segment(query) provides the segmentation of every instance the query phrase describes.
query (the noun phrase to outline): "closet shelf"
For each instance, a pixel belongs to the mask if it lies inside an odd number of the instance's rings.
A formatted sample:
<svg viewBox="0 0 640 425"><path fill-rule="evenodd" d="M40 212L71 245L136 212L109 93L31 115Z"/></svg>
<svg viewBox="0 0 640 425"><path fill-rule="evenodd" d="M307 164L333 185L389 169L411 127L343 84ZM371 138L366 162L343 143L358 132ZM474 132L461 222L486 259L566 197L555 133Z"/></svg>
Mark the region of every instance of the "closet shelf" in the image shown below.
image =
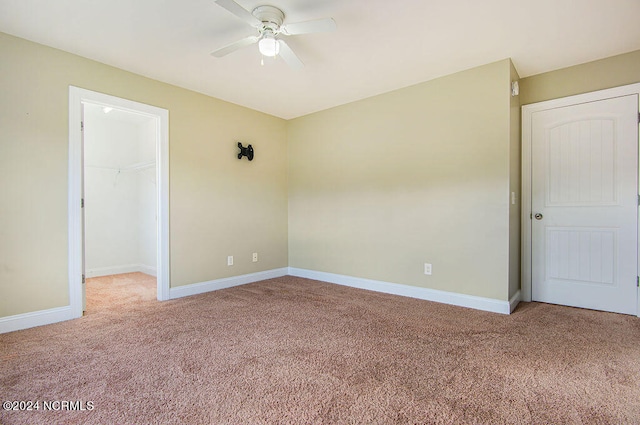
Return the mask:
<svg viewBox="0 0 640 425"><path fill-rule="evenodd" d="M155 167L155 161L150 161L152 162L145 162L135 163L128 166L120 169L122 171L141 171L150 168Z"/></svg>
<svg viewBox="0 0 640 425"><path fill-rule="evenodd" d="M115 167L92 165L86 165L86 167L103 169L114 170L119 172L125 172L132 171L130 172L142 171L151 168L155 167L156 164L154 160L149 162L144 162L134 163L124 167Z"/></svg>

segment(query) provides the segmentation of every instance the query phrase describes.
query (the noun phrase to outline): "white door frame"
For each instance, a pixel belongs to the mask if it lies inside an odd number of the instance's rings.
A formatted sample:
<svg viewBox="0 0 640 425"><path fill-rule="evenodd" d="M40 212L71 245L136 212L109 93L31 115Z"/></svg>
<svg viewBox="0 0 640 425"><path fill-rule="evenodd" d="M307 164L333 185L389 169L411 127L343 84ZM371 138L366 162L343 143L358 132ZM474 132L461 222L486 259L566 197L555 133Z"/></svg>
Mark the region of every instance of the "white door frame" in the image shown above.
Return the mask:
<svg viewBox="0 0 640 425"><path fill-rule="evenodd" d="M72 86L69 86L69 170L68 193L68 242L69 262L68 266L70 307L74 318L81 317L83 313L82 298L82 259L83 253L82 210L81 205L83 172L82 133L81 127L83 103L88 103L112 107L152 118L156 123L156 157L157 205L157 300L162 301L169 299L170 278L169 271L169 200L168 195L169 187L168 110L116 97Z"/></svg>
<svg viewBox="0 0 640 425"><path fill-rule="evenodd" d="M522 106L522 172L521 221L522 225L521 230L522 245L521 250L522 254L521 263L521 292L523 301L530 302L532 298L532 231L531 226L532 220L531 216L532 210L532 187L531 183L532 161L532 150L531 129L533 113L541 111L612 98L636 94L640 97L640 83L608 89L557 99ZM640 318L640 288L638 293L638 305L637 314ZM640 254L637 262L640 266ZM638 238L640 242L640 233Z"/></svg>

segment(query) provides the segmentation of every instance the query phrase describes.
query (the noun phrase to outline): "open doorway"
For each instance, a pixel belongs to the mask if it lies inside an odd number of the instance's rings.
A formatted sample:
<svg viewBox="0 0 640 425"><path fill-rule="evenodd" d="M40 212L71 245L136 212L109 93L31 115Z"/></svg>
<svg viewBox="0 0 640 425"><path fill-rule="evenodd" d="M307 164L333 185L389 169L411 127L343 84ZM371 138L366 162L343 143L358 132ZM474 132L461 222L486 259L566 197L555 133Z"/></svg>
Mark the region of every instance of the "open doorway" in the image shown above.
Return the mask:
<svg viewBox="0 0 640 425"><path fill-rule="evenodd" d="M122 275L126 273L156 275L156 298L161 301L169 299L168 216L168 110L70 86L69 134L69 292L71 309L74 317L82 317L85 301L86 278L109 275ZM86 216L85 201L93 203L92 211ZM138 135L125 135L125 128L132 129ZM86 153L85 137L89 138L91 145ZM85 185L90 192L86 200ZM85 235L85 218L89 227ZM132 145L134 139L143 141ZM102 193L94 192L97 186Z"/></svg>
<svg viewBox="0 0 640 425"><path fill-rule="evenodd" d="M155 118L145 115L115 108L84 102L83 116L84 128L83 144L84 148L84 247L86 290L85 314L89 314L131 298L143 300L156 298L157 254L157 214L156 149L157 131Z"/></svg>

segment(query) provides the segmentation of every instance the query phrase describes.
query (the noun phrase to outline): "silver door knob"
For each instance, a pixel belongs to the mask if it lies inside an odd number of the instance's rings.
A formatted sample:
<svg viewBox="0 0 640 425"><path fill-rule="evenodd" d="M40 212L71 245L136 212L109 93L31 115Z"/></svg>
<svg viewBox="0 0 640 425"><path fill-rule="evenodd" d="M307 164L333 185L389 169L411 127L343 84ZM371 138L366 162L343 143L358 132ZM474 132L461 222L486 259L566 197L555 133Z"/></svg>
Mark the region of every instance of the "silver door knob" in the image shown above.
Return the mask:
<svg viewBox="0 0 640 425"><path fill-rule="evenodd" d="M536 213L534 216L535 219L540 220L544 217L543 216L541 213Z"/></svg>

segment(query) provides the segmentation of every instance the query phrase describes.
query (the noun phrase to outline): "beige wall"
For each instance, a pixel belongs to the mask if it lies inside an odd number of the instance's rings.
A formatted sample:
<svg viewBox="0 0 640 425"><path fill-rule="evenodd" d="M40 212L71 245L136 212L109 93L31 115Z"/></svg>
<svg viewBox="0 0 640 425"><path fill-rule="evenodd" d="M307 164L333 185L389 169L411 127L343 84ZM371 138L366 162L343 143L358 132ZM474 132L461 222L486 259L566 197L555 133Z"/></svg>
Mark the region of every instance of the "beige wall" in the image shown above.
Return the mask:
<svg viewBox="0 0 640 425"><path fill-rule="evenodd" d="M498 62L293 120L289 124L289 266L504 300L509 296L510 191L511 185L510 126L510 60ZM433 264L433 276L427 276L423 273L425 261Z"/></svg>
<svg viewBox="0 0 640 425"><path fill-rule="evenodd" d="M289 266L506 300L519 290L520 222L520 105L640 81L640 51L522 79L519 98L509 97L509 82L519 78L509 59L286 122L267 115L0 33L0 94L0 292L0 317L68 305L67 247L68 85L72 85L168 109L170 116L170 242L171 287ZM253 162L236 159L236 140L254 144L257 156ZM433 276L423 275L423 263L433 263ZM235 266L226 267L226 255L235 255ZM251 263L251 252L260 253L260 263ZM510 205L510 192L516 192L518 203Z"/></svg>
<svg viewBox="0 0 640 425"><path fill-rule="evenodd" d="M170 247L171 287L287 266L287 178L286 121L130 73L63 52L0 33L0 182L0 317L68 305L67 202L68 148L68 86L72 85L168 109L170 121ZM254 145L257 155L252 163L237 160L237 139ZM235 255L235 266L226 267L226 255ZM251 263L251 252L260 252L260 263Z"/></svg>
<svg viewBox="0 0 640 425"><path fill-rule="evenodd" d="M553 99L640 82L640 50L566 68L521 79L521 104L523 105Z"/></svg>

